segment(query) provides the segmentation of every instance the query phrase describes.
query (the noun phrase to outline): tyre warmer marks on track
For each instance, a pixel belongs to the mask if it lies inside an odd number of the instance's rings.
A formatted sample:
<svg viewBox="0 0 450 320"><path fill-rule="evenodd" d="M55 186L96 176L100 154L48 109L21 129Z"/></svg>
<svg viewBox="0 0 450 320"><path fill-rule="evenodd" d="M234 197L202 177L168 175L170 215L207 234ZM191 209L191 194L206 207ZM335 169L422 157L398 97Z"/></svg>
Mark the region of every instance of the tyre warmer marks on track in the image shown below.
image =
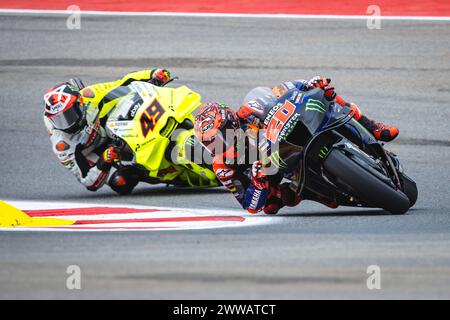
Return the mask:
<svg viewBox="0 0 450 320"><path fill-rule="evenodd" d="M362 15L373 14L367 12L369 6L375 4L380 8L382 16L424 16L437 17L450 16L450 0L431 0L427 1L413 0L379 0L375 2L368 0L327 0L321 1L319 6L316 1L296 0L273 1L265 0L249 0L245 1L239 0L216 1L194 0L173 0L169 1L159 0L111 0L107 1L97 0L92 1L86 0L79 0L75 2L71 0L52 1L48 0L37 1L27 0L20 0L12 1L0 0L0 8L5 9L61 10L65 10L75 4L83 11L124 12L164 12L187 13L206 13L241 14L289 14L312 15Z"/></svg>
<svg viewBox="0 0 450 320"><path fill-rule="evenodd" d="M271 217L244 215L242 211L224 210L217 210L150 207L129 205L125 206L107 205L109 206L90 205L74 203L7 201L9 205L19 209L30 218L33 222L18 223L12 227L0 227L0 230L17 231L21 230L34 231L96 231L139 230L181 230L248 226L264 223L270 221ZM46 221L52 221L51 225L45 225Z"/></svg>

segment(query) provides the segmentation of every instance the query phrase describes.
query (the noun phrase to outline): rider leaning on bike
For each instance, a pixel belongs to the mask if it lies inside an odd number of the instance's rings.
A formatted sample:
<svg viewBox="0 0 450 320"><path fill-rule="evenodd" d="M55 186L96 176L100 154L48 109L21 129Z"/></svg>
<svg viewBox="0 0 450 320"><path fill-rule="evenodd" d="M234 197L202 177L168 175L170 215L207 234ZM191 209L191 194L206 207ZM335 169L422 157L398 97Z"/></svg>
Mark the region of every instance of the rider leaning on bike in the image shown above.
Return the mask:
<svg viewBox="0 0 450 320"><path fill-rule="evenodd" d="M147 81L158 86L164 86L170 79L170 73L164 69L153 69L133 72L116 81L96 84L85 87L80 79L73 79L55 86L48 90L44 95L44 121L49 133L53 151L64 166L72 172L75 176L88 190L95 191L104 185L107 179L113 163L119 158L117 150L110 145L104 127L109 112L123 96L127 94L121 87L129 85L132 81ZM125 167L113 173L108 182L111 188L118 193L130 193L139 180Z"/></svg>
<svg viewBox="0 0 450 320"><path fill-rule="evenodd" d="M277 99L285 95L290 90L306 91L317 88L323 88L325 97L330 101L334 101L342 107L347 106L353 110L355 119L375 136L378 140L387 141L393 140L399 133L398 128L386 125L370 119L364 115L355 104L346 102L334 92L334 88L329 85L331 80L324 77L317 76L308 81L302 80L282 83L272 88L259 88L252 90L260 93L262 101L258 99L258 93L235 112L224 104L212 102L203 104L200 108L195 119L195 129L196 135L205 147L213 155L213 169L218 179L231 191L242 206L251 213L256 213L262 210L268 214L276 214L283 206L295 206L303 199L314 200L333 208L338 205L334 202L328 202L305 189L300 197L291 190L288 183L279 184L283 178L276 175L266 175L265 168L260 160L250 163L243 163L238 161L240 148L236 148L236 143L227 144L226 139L222 138L218 145L216 137L225 137L226 131L231 130L235 131L242 130L247 133L254 128L263 128L263 124L258 116L262 111L263 100L268 98L276 103ZM219 144L224 152L214 150Z"/></svg>

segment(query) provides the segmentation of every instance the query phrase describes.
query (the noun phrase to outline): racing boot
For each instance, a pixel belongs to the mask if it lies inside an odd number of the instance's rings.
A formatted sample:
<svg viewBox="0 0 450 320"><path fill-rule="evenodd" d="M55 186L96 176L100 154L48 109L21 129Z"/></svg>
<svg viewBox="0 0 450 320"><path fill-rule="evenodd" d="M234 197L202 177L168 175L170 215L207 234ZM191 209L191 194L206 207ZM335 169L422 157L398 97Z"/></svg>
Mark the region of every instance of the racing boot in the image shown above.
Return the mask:
<svg viewBox="0 0 450 320"><path fill-rule="evenodd" d="M363 126L370 132L374 135L376 139L382 141L387 142L391 141L397 137L399 133L399 129L396 127L384 124L380 122L371 119L362 114L358 107L353 103L349 103L348 105L355 113L354 118Z"/></svg>
<svg viewBox="0 0 450 320"><path fill-rule="evenodd" d="M397 127L384 124L380 122L373 120L370 119L365 116L363 116L357 121L361 124L374 135L376 139L382 141L387 142L391 141L397 137L399 133L399 129Z"/></svg>

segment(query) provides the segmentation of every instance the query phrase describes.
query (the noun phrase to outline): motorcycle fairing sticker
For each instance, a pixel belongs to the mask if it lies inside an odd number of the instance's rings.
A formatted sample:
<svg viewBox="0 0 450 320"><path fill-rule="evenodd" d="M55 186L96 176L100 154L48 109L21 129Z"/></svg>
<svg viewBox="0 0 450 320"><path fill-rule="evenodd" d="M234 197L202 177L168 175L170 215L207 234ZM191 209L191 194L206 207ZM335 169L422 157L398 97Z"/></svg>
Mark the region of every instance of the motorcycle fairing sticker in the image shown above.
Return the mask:
<svg viewBox="0 0 450 320"><path fill-rule="evenodd" d="M144 111L141 116L140 120L142 132L144 138L147 137L148 133L151 131L153 131L158 121L164 113L165 111L163 107L161 105L156 98L151 102L151 103Z"/></svg>

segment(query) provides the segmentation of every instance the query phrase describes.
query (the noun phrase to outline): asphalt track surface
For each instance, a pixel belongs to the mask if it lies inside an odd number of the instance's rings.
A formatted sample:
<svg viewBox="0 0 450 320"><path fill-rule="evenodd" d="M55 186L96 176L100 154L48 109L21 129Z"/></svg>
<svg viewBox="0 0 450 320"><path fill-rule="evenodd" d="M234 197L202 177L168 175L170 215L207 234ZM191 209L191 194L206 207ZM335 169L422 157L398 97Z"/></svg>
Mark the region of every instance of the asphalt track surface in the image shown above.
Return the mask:
<svg viewBox="0 0 450 320"><path fill-rule="evenodd" d="M222 189L195 191L174 188L141 186L131 196L119 197L106 187L95 194L84 190L54 158L42 120L41 94L49 87L72 76L80 76L87 84L119 78L129 71L156 66L166 66L186 84L204 95L204 100L218 100L237 105L248 90L257 85L270 85L279 81L323 74L331 77L338 91L345 97L359 104L369 116L400 126L401 136L388 147L398 154L408 172L418 183L420 195L416 206L404 216L392 216L380 210L341 208L335 210L307 201L295 208L283 209L274 223L251 227L185 231L77 233L0 232L0 298L94 298L211 299L362 298L378 299L401 298L450 298L450 204L449 195L450 167L450 108L450 27L449 22L383 21L381 30L369 30L363 20L327 20L136 17L82 17L81 30L67 30L65 16L0 15L0 199L33 200L61 200L107 204L136 204L198 208L239 209L238 203ZM66 267L72 264L80 265L82 272L82 290L66 290ZM370 264L381 267L381 290L368 290L366 269Z"/></svg>

